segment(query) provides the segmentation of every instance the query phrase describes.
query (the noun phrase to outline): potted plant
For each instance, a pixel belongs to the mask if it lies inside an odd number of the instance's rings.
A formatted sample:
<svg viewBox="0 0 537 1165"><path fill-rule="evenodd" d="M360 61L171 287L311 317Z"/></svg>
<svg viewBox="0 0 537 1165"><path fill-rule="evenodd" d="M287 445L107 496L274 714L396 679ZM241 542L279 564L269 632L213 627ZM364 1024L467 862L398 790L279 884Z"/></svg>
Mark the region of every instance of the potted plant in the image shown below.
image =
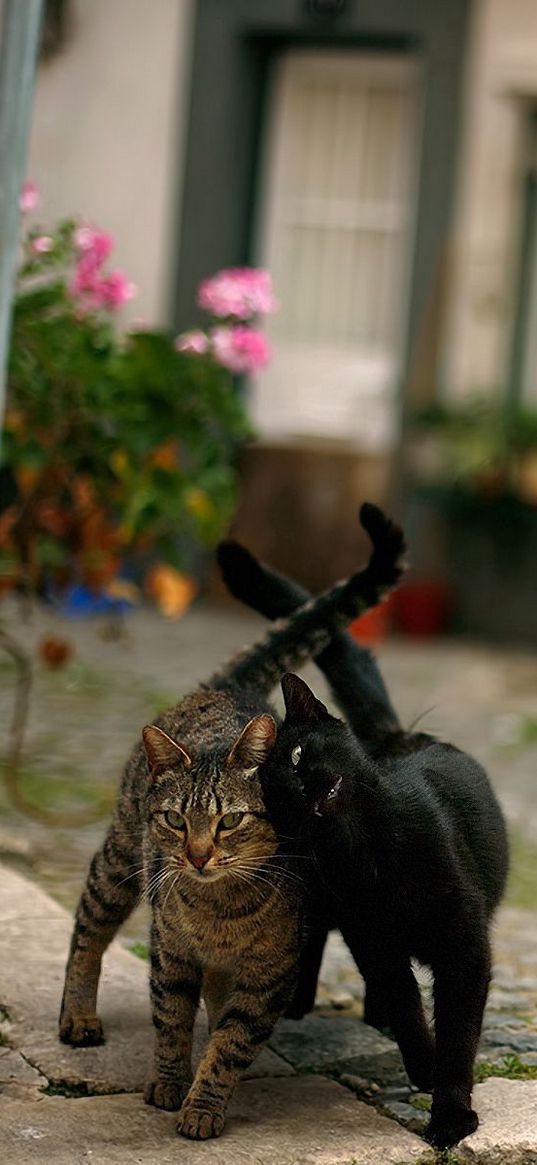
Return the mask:
<svg viewBox="0 0 537 1165"><path fill-rule="evenodd" d="M119 311L136 290L122 271L110 266L113 238L90 224L68 219L49 232L28 223L28 214L36 210L38 191L27 183L20 197L24 220L15 298L7 386L7 407L0 462L0 598L11 591L28 601L38 596L82 612L118 609L144 588L169 617L182 614L197 589L191 568L196 548L214 544L232 514L235 500L237 451L251 431L234 377L260 368L270 356L263 332L254 326L254 317L275 308L268 273L247 268L222 272L200 285L199 303L212 317L206 328L175 338L165 331L138 326L122 332L118 325ZM0 619L0 643L19 665L19 704L15 714L8 769L13 776L20 753L27 698L29 660ZM46 642L38 648L43 663L58 667L70 655L66 644Z"/></svg>
<svg viewBox="0 0 537 1165"><path fill-rule="evenodd" d="M250 269L224 272L200 286L200 304L215 317L212 326L175 339L164 331L138 327L121 334L117 326L117 312L135 290L123 272L108 266L113 240L104 232L69 219L47 234L35 225L24 232L17 283L8 376L8 400L2 452L2 501L0 507L0 588L23 587L27 593L57 594L74 585L102 595L113 593L124 566L138 579L148 563L162 562L170 569L185 570L191 544L211 544L218 539L232 512L235 496L235 459L237 447L249 434L249 425L232 377L261 366L269 358L265 336L250 323L253 315L274 307L268 274Z"/></svg>
<svg viewBox="0 0 537 1165"><path fill-rule="evenodd" d="M455 626L495 638L537 639L537 623L534 600L534 583L537 549L537 413L519 405L475 397L462 404L436 406L415 416L410 423L407 450L407 476L410 504L410 525L416 532L413 558L419 563L419 580L432 575L440 582L452 588ZM435 456L420 457L422 446L435 448Z"/></svg>

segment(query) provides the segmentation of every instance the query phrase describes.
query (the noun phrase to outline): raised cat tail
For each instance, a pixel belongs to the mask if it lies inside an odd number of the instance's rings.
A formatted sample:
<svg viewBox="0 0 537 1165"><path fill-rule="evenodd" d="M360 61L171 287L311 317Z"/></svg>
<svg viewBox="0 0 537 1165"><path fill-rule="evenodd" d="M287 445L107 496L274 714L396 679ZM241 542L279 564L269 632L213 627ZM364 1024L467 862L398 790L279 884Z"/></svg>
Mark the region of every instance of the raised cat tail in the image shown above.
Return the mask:
<svg viewBox="0 0 537 1165"><path fill-rule="evenodd" d="M373 744L401 733L401 724L393 707L374 655L346 632L340 632L335 634L326 648L315 657L315 663L328 680L334 697L356 735L364 742ZM227 540L218 545L217 556L223 579L230 593L250 607L269 618L274 619L290 615L311 598L310 594L294 580L260 562L244 547L235 541Z"/></svg>
<svg viewBox="0 0 537 1165"><path fill-rule="evenodd" d="M312 656L316 656L327 647L334 634L367 609L380 601L396 584L403 570L403 558L406 548L402 531L384 515L379 508L370 503L363 503L360 512L360 522L372 540L373 551L365 569L336 585L302 606L286 619L278 621L270 632L260 641L233 658L224 668L213 676L208 686L220 688L229 686L254 687L268 693L278 682L284 673L299 666Z"/></svg>

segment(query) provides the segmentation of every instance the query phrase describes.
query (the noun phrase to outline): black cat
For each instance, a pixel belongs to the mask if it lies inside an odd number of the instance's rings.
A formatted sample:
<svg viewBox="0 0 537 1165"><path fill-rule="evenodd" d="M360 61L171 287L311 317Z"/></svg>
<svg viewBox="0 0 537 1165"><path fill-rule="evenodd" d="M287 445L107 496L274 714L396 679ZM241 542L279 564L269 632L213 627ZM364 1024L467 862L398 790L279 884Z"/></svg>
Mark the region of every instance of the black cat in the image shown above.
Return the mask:
<svg viewBox="0 0 537 1165"><path fill-rule="evenodd" d="M489 921L504 889L508 860L506 833L502 814L482 767L461 751L422 733L404 733L396 719L372 658L343 635L316 659L326 672L335 694L351 721L354 731L330 715L302 680L289 673L282 682L287 715L263 774L265 800L274 824L282 836L300 835L314 861L307 864L311 917L293 1013L300 1016L312 1005L318 971L328 928L337 924L366 982L365 1021L379 1028L390 1026L398 1043L410 1079L424 1090L434 1089L428 1138L436 1147L448 1147L475 1130L479 1119L471 1107L472 1073L490 976ZM271 617L303 601L304 591L265 568L236 544L226 544L219 555L229 589ZM433 970L434 983L435 1037L430 1033L410 961L412 956ZM365 663L365 681L359 668Z"/></svg>

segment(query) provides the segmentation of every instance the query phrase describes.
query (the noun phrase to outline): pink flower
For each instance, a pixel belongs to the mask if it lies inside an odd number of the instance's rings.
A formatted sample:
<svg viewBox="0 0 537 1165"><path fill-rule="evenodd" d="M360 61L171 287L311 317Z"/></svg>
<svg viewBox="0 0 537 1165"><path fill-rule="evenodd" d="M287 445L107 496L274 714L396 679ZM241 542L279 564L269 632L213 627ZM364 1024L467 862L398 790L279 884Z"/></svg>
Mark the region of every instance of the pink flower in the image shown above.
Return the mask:
<svg viewBox="0 0 537 1165"><path fill-rule="evenodd" d="M74 296L83 296L87 306L99 307L102 303L101 286L102 281L97 264L92 253L82 255L76 266L71 288Z"/></svg>
<svg viewBox="0 0 537 1165"><path fill-rule="evenodd" d="M73 236L74 245L82 253L92 257L96 265L102 264L112 251L114 244L114 240L112 236L98 229L85 224L75 230Z"/></svg>
<svg viewBox="0 0 537 1165"><path fill-rule="evenodd" d="M99 264L93 251L83 253L77 265L71 287L72 293L76 296L81 297L83 307L90 310L96 310L103 307L114 310L120 307L136 294L136 286L130 282L122 271L114 270L104 277L99 270Z"/></svg>
<svg viewBox="0 0 537 1165"><path fill-rule="evenodd" d="M34 239L31 244L31 249L38 254L50 252L53 247L53 239L49 236L42 235L44 236L39 236Z"/></svg>
<svg viewBox="0 0 537 1165"><path fill-rule="evenodd" d="M246 320L259 313L266 314L274 311L277 305L273 295L270 274L267 270L245 267L222 270L211 278L203 281L199 286L197 299L198 305L216 317Z"/></svg>
<svg viewBox="0 0 537 1165"><path fill-rule="evenodd" d="M236 326L214 328L211 335L213 355L218 363L233 373L238 374L254 374L262 369L267 363L270 357L270 349L265 336L261 331L247 326L235 325Z"/></svg>
<svg viewBox="0 0 537 1165"><path fill-rule="evenodd" d="M19 206L21 213L25 214L30 213L39 207L40 198L37 186L33 181L25 181L22 186L19 198Z"/></svg>
<svg viewBox="0 0 537 1165"><path fill-rule="evenodd" d="M102 279L101 284L101 295L103 304L113 309L118 309L135 296L137 292L135 284L128 280L127 276L121 270L116 269Z"/></svg>
<svg viewBox="0 0 537 1165"><path fill-rule="evenodd" d="M174 346L177 351L193 354L204 354L209 349L209 339L206 333L199 329L179 335L174 342Z"/></svg>

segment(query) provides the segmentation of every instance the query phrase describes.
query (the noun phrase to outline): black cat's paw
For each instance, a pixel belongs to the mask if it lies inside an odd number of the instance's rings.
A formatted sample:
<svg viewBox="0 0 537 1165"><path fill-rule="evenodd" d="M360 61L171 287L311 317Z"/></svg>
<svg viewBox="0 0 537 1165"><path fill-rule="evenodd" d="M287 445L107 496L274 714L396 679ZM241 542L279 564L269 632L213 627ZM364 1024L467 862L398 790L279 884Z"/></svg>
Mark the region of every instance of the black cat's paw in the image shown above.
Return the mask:
<svg viewBox="0 0 537 1165"><path fill-rule="evenodd" d="M417 1087L421 1092L432 1092L433 1088L434 1070L434 1050L432 1050L409 1058L408 1054L403 1057L406 1071L411 1083Z"/></svg>
<svg viewBox="0 0 537 1165"><path fill-rule="evenodd" d="M426 1140L436 1149L448 1149L477 1130L479 1122L477 1114L473 1109L460 1105L449 1105L436 1110L433 1103L431 1120L425 1132Z"/></svg>
<svg viewBox="0 0 537 1165"><path fill-rule="evenodd" d="M95 1015L76 1015L66 1012L60 1017L59 1038L64 1043L76 1047L88 1047L102 1045L105 1041L101 1020Z"/></svg>

